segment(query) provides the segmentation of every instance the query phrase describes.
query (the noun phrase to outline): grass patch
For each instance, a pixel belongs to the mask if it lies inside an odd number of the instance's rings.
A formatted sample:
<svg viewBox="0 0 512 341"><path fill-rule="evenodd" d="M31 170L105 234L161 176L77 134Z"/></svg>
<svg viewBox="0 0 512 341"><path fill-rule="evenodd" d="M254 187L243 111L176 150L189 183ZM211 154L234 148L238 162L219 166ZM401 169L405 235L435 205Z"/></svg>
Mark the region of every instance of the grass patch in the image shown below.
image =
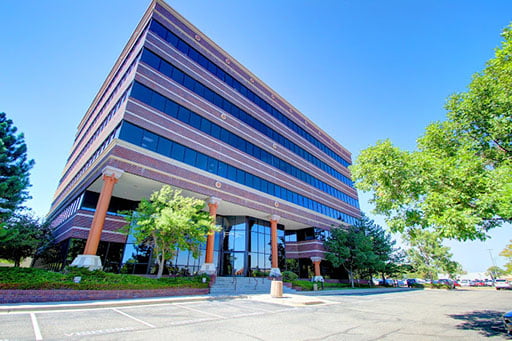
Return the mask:
<svg viewBox="0 0 512 341"><path fill-rule="evenodd" d="M63 289L86 290L140 290L174 288L207 288L209 279L208 276L206 283L202 283L202 276L186 277L169 277L157 279L149 278L133 275L107 273L102 271L88 271L87 269L71 267L67 269L62 273L54 272L40 269L28 268L0 268L0 289ZM80 283L74 283L74 277L81 277Z"/></svg>

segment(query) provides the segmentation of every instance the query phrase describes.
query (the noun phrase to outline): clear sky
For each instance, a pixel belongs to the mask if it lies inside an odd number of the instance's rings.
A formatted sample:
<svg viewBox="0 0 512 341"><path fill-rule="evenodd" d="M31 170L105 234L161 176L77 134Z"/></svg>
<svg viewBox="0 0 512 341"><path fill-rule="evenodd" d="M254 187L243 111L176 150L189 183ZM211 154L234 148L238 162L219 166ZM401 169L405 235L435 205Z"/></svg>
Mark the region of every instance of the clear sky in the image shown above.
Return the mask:
<svg viewBox="0 0 512 341"><path fill-rule="evenodd" d="M430 1L390 0L333 0L327 1L281 0L240 1L236 0L169 0L169 4L225 50L352 152L354 160L361 150L381 139L389 138L398 146L412 150L427 123L445 118L443 106L449 94L465 90L473 73L481 70L501 40L500 31L512 21L512 0L479 1L475 0ZM0 1L0 47L0 107L25 135L30 157L36 161L31 177L33 199L27 203L40 217L47 213L73 141L77 126L150 2L139 0L29 1ZM509 225L493 231L488 242L450 243L456 259L470 272L483 271L492 265L489 248L499 266L505 261L497 255L512 237L512 229ZM360 194L362 210L371 212L366 195ZM382 224L382 218L372 217Z"/></svg>

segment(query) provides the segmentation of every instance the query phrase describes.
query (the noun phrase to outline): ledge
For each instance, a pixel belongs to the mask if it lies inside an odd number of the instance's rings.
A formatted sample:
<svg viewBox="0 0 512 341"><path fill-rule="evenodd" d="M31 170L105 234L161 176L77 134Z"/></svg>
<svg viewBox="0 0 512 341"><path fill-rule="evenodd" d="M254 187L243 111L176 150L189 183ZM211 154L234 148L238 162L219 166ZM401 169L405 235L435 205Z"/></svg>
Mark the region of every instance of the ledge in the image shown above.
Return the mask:
<svg viewBox="0 0 512 341"><path fill-rule="evenodd" d="M158 297L178 296L205 295L209 294L209 288L170 288L166 289L138 290L68 290L64 289L48 290L0 290L0 304L13 303L26 303L49 302L77 301L100 300L123 299Z"/></svg>

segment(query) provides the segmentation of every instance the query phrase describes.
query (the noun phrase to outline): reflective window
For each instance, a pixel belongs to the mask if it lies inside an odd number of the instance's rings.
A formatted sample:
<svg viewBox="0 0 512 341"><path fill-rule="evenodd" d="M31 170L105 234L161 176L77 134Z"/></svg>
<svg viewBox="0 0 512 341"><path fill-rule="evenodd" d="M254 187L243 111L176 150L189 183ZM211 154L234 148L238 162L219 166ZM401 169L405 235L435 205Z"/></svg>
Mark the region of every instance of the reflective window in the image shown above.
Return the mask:
<svg viewBox="0 0 512 341"><path fill-rule="evenodd" d="M216 174L219 175L221 170L227 169L227 173L226 177L231 180L237 182L238 179L241 184L260 190L280 198L294 203L313 210L320 213L325 214L334 218L342 220L350 224L354 223L356 218L308 198L254 175L252 174L251 183L247 183L247 172L227 164L216 159L218 165ZM167 140L171 143L170 154L164 154L164 155L186 163L194 167L198 167L198 162L204 162L197 160L208 160L209 157L203 154L173 141ZM145 136L147 131L130 123L124 121L121 127L120 137L129 135L122 130L126 129L136 134L136 130L141 130L140 134ZM155 134L151 133L156 139L155 146L159 144L160 139L166 139ZM142 145L142 141L139 141L139 146ZM206 159L202 156L208 157ZM272 190L275 192L270 192Z"/></svg>
<svg viewBox="0 0 512 341"><path fill-rule="evenodd" d="M306 151L275 131L225 99L216 93L212 91L211 94L213 98L208 100L212 103L236 117L277 142L283 145L288 149L350 186L353 187L353 182L333 168L322 161L312 154ZM157 70L188 88L189 90L194 91L206 99L207 99L202 92L200 93L195 90L199 87L205 87L189 76L177 69L166 61L161 59L160 67ZM145 49L140 60L144 63L147 56L159 58L155 53ZM173 69L172 74L169 70ZM151 102L145 102L147 103L151 105ZM162 65L166 65L165 69ZM139 100L145 101L143 98ZM179 73L174 72L179 71Z"/></svg>
<svg viewBox="0 0 512 341"><path fill-rule="evenodd" d="M301 127L280 112L263 99L229 75L227 73L203 56L197 51L175 35L158 22L153 20L149 29L166 40L172 45L176 47L189 57L200 65L204 67L214 75L241 93L245 97L276 118L287 126L341 164L347 167L351 164L337 154Z"/></svg>
<svg viewBox="0 0 512 341"><path fill-rule="evenodd" d="M282 160L236 135L201 116L179 105L155 92L151 89L151 103L145 103L151 105L156 101L160 101L161 97L166 99L165 107L173 107L167 103L173 103L178 107L178 119L183 122L188 124L225 142L236 148L293 176L298 179L307 183L355 207L359 207L358 201L354 198L352 198L339 190L321 181L302 170ZM136 97L140 93L144 93L138 90L141 87L147 88L136 81L132 87L135 89L133 97L143 102L145 99ZM268 193L272 193L273 189L267 189L263 184L260 190ZM347 185L352 183L347 177L339 175ZM297 198L292 198L293 202L297 202ZM230 175L229 179L236 179Z"/></svg>

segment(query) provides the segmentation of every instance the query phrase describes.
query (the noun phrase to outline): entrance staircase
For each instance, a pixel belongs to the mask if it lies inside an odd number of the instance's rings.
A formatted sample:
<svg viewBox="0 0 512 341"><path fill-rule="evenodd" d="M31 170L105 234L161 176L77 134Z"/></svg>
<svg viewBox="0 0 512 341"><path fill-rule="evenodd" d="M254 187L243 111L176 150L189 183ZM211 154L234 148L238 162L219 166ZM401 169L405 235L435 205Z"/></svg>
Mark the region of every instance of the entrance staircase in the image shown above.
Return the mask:
<svg viewBox="0 0 512 341"><path fill-rule="evenodd" d="M210 294L216 296L244 295L265 294L270 294L271 286L272 281L266 278L240 277L217 277L214 284L210 287ZM296 291L283 285L283 293L296 293Z"/></svg>

